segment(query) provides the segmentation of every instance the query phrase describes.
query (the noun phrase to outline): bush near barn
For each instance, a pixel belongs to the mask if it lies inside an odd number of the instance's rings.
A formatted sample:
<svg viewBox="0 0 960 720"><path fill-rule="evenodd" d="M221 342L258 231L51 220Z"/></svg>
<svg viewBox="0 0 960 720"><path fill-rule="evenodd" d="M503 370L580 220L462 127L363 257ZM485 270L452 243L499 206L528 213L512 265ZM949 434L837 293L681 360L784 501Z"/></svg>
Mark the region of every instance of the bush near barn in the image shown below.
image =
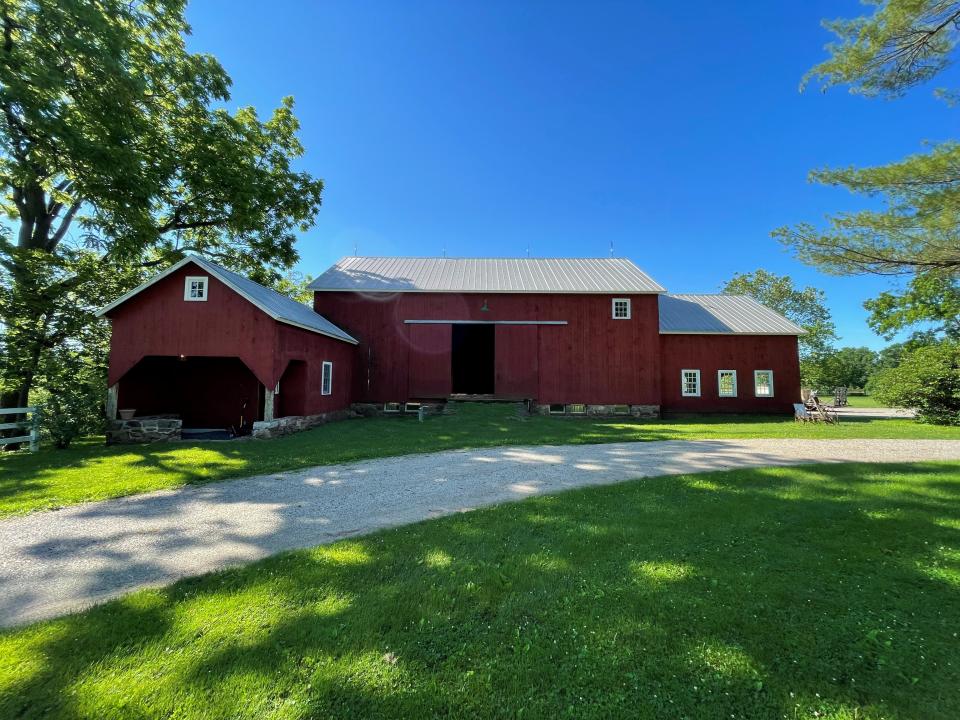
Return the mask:
<svg viewBox="0 0 960 720"><path fill-rule="evenodd" d="M872 378L868 388L871 394L883 402L894 406L917 408L919 420L930 423L944 425L960 425L960 343L952 340L919 348L907 354L899 366L882 370Z"/></svg>

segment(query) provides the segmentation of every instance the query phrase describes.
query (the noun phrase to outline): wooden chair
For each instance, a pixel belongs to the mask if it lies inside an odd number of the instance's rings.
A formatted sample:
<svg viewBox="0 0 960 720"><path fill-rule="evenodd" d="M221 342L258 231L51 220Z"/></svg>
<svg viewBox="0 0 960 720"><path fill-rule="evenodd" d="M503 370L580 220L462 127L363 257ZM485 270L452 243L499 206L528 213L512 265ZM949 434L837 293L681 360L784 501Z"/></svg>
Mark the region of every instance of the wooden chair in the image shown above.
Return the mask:
<svg viewBox="0 0 960 720"><path fill-rule="evenodd" d="M848 387L836 387L833 391L833 407L845 407L848 403Z"/></svg>
<svg viewBox="0 0 960 720"><path fill-rule="evenodd" d="M813 405L811 412L815 419L829 423L839 423L839 415L833 407L822 404L816 395L811 398Z"/></svg>

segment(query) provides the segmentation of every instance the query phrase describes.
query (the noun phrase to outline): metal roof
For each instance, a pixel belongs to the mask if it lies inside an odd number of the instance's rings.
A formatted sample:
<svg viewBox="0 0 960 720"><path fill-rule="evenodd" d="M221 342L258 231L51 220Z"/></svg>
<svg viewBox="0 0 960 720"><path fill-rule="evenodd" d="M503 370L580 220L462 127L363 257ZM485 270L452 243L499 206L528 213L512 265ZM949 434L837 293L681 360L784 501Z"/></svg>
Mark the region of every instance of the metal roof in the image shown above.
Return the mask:
<svg viewBox="0 0 960 720"><path fill-rule="evenodd" d="M622 258L441 258L348 257L342 259L312 282L308 288L318 291L401 292L531 293L662 293L666 290L628 259Z"/></svg>
<svg viewBox="0 0 960 720"><path fill-rule="evenodd" d="M275 320L357 345L357 340L309 307L243 276L228 270L204 258L197 256L188 256L98 311L97 315L102 316L163 278L189 263L193 263L215 277Z"/></svg>
<svg viewBox="0 0 960 720"><path fill-rule="evenodd" d="M806 334L805 330L747 295L701 294L660 295L659 302L659 322L661 334L728 334L751 335L797 335Z"/></svg>

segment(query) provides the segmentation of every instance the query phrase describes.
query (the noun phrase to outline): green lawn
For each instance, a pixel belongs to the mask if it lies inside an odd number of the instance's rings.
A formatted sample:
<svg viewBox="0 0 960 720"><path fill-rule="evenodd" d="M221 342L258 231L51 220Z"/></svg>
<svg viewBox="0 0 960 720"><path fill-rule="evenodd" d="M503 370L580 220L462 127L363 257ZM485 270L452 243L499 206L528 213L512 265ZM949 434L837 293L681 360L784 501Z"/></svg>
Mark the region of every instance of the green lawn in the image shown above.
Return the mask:
<svg viewBox="0 0 960 720"><path fill-rule="evenodd" d="M18 454L0 458L0 516L161 489L315 465L337 463L369 458L460 448L521 444L568 444L675 439L786 437L821 438L917 438L960 439L960 429L930 426L906 420L859 420L832 426L796 423L789 417L709 417L648 421L520 416L513 405L460 405L456 414L429 418L422 424L413 417L392 417L344 421L272 441L243 441L223 443L181 443L104 447L101 440L87 440L66 451L48 449L34 455Z"/></svg>
<svg viewBox="0 0 960 720"><path fill-rule="evenodd" d="M848 406L855 408L881 408L889 406L882 403L871 396L863 395L848 395ZM828 404L833 404L834 398L832 395L821 396L821 402Z"/></svg>
<svg viewBox="0 0 960 720"><path fill-rule="evenodd" d="M0 634L0 718L270 718L699 718L955 719L960 716L960 463L911 465L826 465L657 478L542 497L374 534L147 591L80 614Z"/></svg>

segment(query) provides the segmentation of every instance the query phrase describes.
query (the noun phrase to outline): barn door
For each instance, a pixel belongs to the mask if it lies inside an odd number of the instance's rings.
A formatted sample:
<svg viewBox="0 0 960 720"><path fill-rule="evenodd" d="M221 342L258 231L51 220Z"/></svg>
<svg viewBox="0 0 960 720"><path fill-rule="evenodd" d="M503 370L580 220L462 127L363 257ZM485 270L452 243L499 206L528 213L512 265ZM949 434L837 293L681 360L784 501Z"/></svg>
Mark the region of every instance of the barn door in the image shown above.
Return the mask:
<svg viewBox="0 0 960 720"><path fill-rule="evenodd" d="M538 325L496 325L495 358L495 393L498 397L522 399L536 398L538 394Z"/></svg>
<svg viewBox="0 0 960 720"><path fill-rule="evenodd" d="M408 326L409 334L408 397L414 399L447 398L451 392L451 326L447 324L413 324Z"/></svg>

